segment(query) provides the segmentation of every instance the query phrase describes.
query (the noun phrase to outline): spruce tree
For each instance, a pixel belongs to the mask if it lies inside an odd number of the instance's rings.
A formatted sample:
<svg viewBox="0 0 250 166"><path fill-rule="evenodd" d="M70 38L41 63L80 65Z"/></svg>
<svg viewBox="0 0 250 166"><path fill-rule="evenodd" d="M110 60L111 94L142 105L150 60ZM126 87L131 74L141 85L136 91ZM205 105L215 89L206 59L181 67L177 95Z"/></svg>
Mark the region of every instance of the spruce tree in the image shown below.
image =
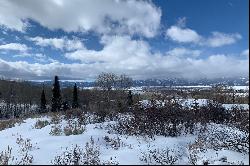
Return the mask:
<svg viewBox="0 0 250 166"><path fill-rule="evenodd" d="M40 113L42 113L46 112L46 101L44 87L41 94L41 98L40 109Z"/></svg>
<svg viewBox="0 0 250 166"><path fill-rule="evenodd" d="M58 76L55 76L55 78L52 90L52 104L51 111L53 112L60 111L62 102L61 101L61 94L59 80Z"/></svg>
<svg viewBox="0 0 250 166"><path fill-rule="evenodd" d="M130 89L129 92L127 100L129 106L131 106L133 103L132 93Z"/></svg>
<svg viewBox="0 0 250 166"><path fill-rule="evenodd" d="M73 91L73 97L72 108L78 108L79 107L78 100L78 96L77 87L76 83L75 83Z"/></svg>

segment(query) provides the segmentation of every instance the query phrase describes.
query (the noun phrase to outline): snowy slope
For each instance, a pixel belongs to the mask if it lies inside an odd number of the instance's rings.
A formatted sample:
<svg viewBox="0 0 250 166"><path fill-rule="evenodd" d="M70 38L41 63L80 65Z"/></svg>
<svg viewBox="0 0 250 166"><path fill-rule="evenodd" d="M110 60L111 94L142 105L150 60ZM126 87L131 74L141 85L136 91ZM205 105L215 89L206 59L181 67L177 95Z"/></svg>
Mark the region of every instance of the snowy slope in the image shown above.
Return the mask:
<svg viewBox="0 0 250 166"><path fill-rule="evenodd" d="M41 118L27 119L21 124L11 128L0 131L0 152L6 149L8 145L13 148L13 153L15 157L20 158L18 151L19 149L16 140L21 135L24 139L29 138L34 147L29 151L34 158L33 164L51 164L51 160L53 160L56 155L60 155L68 147L72 147L77 144L81 147L85 147L85 144L93 137L96 143L100 148L101 153L100 158L102 160L109 160L111 156L120 164L146 164L140 161L141 154L149 149L162 148L167 147L175 150L176 154L180 156L176 164L189 164L188 157L188 152L187 150L188 144L193 143L197 139L197 135L185 135L177 137L170 137L156 136L154 140L146 138L140 137L120 135L110 133L104 128L110 123L115 123L113 122L106 122L86 125L86 130L83 134L66 136L65 135L55 136L50 135L51 125L46 126L40 129L35 129L34 126L38 119L51 121L51 117L43 117ZM217 155L214 150L210 149L208 151L199 154L200 158L198 163L202 163L203 159L209 159L215 163L213 164L222 164L222 161L218 160L224 156L227 156L229 162L242 162L245 164L249 163L248 155L228 150L220 150ZM106 143L103 136L107 136L111 138L119 137L124 144L116 150ZM66 125L66 121L63 120L59 123L63 126Z"/></svg>

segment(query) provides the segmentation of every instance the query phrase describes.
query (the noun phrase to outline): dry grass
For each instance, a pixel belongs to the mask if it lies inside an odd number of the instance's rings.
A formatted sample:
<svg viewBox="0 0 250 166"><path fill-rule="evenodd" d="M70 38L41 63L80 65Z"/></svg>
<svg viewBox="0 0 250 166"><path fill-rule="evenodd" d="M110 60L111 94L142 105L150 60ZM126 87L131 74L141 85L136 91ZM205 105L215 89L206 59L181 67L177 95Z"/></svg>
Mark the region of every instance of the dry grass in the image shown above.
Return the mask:
<svg viewBox="0 0 250 166"><path fill-rule="evenodd" d="M8 128L14 127L16 123L17 124L20 125L21 123L25 123L22 118L13 118L15 119L1 120L0 121L0 131L4 130Z"/></svg>

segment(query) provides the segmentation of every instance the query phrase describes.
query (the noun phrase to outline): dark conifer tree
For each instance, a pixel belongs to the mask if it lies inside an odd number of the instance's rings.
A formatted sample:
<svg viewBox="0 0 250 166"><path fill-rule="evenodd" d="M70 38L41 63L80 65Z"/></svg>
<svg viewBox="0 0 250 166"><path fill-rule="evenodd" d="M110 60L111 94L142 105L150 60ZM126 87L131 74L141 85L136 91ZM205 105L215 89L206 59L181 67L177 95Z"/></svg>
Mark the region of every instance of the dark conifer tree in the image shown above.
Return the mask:
<svg viewBox="0 0 250 166"><path fill-rule="evenodd" d="M127 100L128 105L131 106L133 103L132 93L130 89L129 92Z"/></svg>
<svg viewBox="0 0 250 166"><path fill-rule="evenodd" d="M60 111L61 109L61 105L62 103L61 98L61 94L59 80L58 76L55 76L54 85L53 83L52 92L52 104L51 111L53 112Z"/></svg>
<svg viewBox="0 0 250 166"><path fill-rule="evenodd" d="M75 83L73 91L73 97L72 108L78 108L79 107L78 98L77 86L76 83Z"/></svg>
<svg viewBox="0 0 250 166"><path fill-rule="evenodd" d="M40 113L42 113L46 112L46 101L44 88L44 86L41 94L41 98L40 109Z"/></svg>

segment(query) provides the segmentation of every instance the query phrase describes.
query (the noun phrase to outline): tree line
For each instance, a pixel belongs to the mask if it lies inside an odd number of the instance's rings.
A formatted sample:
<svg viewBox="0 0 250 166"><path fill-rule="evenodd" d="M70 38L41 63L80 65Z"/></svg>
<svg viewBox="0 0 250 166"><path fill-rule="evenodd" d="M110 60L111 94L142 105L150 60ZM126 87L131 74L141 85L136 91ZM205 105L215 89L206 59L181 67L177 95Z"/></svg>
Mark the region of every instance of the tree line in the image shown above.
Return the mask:
<svg viewBox="0 0 250 166"><path fill-rule="evenodd" d="M116 104L120 109L125 108L124 105L129 106L133 103L132 100L132 95L131 91L127 94L126 90L132 85L132 79L126 75L122 75L118 76L112 73L101 73L97 78L95 82L96 88L89 90L80 90L76 83L73 88L69 88L69 87L61 89L60 84L59 77L55 75L52 87L42 85L42 91L40 86L35 86L28 82L18 82L12 81L0 80L0 100L2 104L0 104L0 118L4 118L19 117L25 114L29 114L51 112L56 112L65 110L78 108L82 109L86 109L94 111L103 110L103 102L110 110L113 105L112 101L117 100ZM113 87L117 90L112 91Z"/></svg>
<svg viewBox="0 0 250 166"><path fill-rule="evenodd" d="M52 112L56 112L69 109L71 108L75 109L76 108L80 108L81 106L78 99L78 88L76 84L74 85L72 93L72 103L70 106L68 101L62 101L61 89L60 88L59 77L55 75L54 82L52 87L52 91L51 106L49 109L47 106L47 102L45 93L44 86L43 87L41 95L40 107L39 112L42 113L48 112L49 110ZM104 101L108 103L109 106L110 102L110 96L112 88L118 89L124 91L131 87L132 85L132 78L129 77L123 74L123 75L118 76L112 73L101 73L97 78L95 82L96 86L102 89L105 97L104 96ZM127 100L126 102L127 106L131 106L133 103L133 98L132 93L130 90L127 95Z"/></svg>

